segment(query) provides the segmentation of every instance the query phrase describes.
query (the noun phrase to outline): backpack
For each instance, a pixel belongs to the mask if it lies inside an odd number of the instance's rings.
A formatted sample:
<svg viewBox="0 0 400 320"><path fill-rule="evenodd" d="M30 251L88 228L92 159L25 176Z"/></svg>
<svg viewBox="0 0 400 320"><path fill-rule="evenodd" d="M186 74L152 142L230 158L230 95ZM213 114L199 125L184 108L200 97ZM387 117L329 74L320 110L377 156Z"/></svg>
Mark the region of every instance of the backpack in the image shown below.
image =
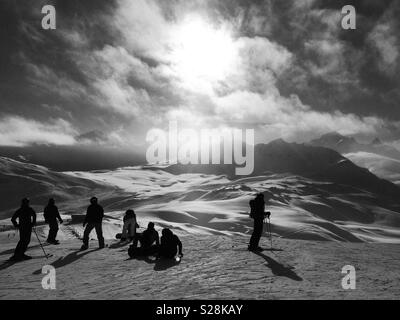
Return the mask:
<svg viewBox="0 0 400 320"><path fill-rule="evenodd" d="M250 215L249 213L250 218L253 218L253 220L255 216L256 206L255 200L254 199L249 201L250 209Z"/></svg>

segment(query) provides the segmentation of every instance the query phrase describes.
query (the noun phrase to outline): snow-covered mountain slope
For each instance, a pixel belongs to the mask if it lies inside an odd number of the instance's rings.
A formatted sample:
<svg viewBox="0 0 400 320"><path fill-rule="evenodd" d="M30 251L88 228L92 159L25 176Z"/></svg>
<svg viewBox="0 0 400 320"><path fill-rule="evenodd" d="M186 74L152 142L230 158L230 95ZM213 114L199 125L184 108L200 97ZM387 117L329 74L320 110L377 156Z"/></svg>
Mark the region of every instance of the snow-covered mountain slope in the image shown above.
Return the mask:
<svg viewBox="0 0 400 320"><path fill-rule="evenodd" d="M281 138L266 144L259 144L255 146L254 153L254 167L253 176L259 176L277 173L284 174L291 174L318 180L330 181L338 185L348 185L368 191L375 194L379 194L398 199L400 198L400 188L392 183L383 179L380 179L365 168L358 166L336 151L323 147L318 147L302 144L284 142ZM177 164L164 169L174 174L191 173L198 173L220 175L226 175L234 180L241 177L235 175L235 165L187 165Z"/></svg>
<svg viewBox="0 0 400 320"><path fill-rule="evenodd" d="M108 209L114 211L119 207L125 209L133 207L137 213L140 222L141 218L146 224L149 219L163 226L167 225L188 233L232 234L245 234L250 231L252 222L248 216L250 199L258 192L263 192L267 201L267 209L272 212L272 225L275 233L285 237L303 239L358 241L400 242L400 210L398 202L357 188L324 181L319 181L291 175L270 175L250 177L234 180L229 180L222 176L195 174L174 175L161 170L144 170L139 167L131 167L108 172L96 173L69 173L73 176L99 182L110 181L129 196L111 204Z"/></svg>
<svg viewBox="0 0 400 320"><path fill-rule="evenodd" d="M392 182L400 186L400 160L395 159L387 157L375 153L359 152L353 153L345 154L345 158L346 157L356 164L361 167L367 168L371 172L377 176L383 178Z"/></svg>
<svg viewBox="0 0 400 320"><path fill-rule="evenodd" d="M230 180L224 176L200 174L171 174L159 168L128 167L112 171L76 172L57 174L46 171L38 178L37 171L23 171L23 182L18 182L18 188L39 181L51 181L58 191L55 196L60 210L67 219L74 218L69 224L72 234L82 234L79 216L84 214L90 196L96 193L106 212L105 226L107 239L112 239L115 233L120 230L122 217L125 210L132 208L136 211L140 226L146 226L149 221L153 221L160 227L170 227L183 234L226 235L247 235L252 227L252 220L248 217L249 201L258 192L264 193L267 203L267 209L272 212L271 222L274 234L287 238L315 240L366 241L400 243L400 209L398 200L354 186L313 179L287 174L270 174ZM40 224L43 219L42 212L48 196L53 195L46 189L35 188L31 190L32 205L37 210ZM4 211L0 225L9 230L11 224L9 211ZM64 236L61 231L61 239L70 239L68 235ZM14 201L15 209L19 204L19 198ZM80 192L71 193L71 188Z"/></svg>
<svg viewBox="0 0 400 320"><path fill-rule="evenodd" d="M33 205L36 205L35 209L42 210L48 199L53 196L65 204L72 209L82 206L87 203L87 198L94 194L106 194L109 196L114 191L115 187L108 185L96 183L92 181L74 177L70 175L52 171L45 167L28 163L25 163L0 156L0 219L11 215L23 197L29 197Z"/></svg>

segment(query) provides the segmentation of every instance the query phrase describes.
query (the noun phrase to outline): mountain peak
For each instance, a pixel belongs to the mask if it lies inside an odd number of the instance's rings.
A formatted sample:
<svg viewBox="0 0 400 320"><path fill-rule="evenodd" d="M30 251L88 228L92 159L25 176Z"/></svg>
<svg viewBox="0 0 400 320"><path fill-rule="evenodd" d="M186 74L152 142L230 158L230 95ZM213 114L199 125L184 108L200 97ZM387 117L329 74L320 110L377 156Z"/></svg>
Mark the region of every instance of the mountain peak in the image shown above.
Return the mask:
<svg viewBox="0 0 400 320"><path fill-rule="evenodd" d="M275 145L285 145L290 144L281 138L279 138L274 140L273 140L268 143L268 144Z"/></svg>
<svg viewBox="0 0 400 320"><path fill-rule="evenodd" d="M381 145L382 143L382 142L377 136L371 143L371 145Z"/></svg>

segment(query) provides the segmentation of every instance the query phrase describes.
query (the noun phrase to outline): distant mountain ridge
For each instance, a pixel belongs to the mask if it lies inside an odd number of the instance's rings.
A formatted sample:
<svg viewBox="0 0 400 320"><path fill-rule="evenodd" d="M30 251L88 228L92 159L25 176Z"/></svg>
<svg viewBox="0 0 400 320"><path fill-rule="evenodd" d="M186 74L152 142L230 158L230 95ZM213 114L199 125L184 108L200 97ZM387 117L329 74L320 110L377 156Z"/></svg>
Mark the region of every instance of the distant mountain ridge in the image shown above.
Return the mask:
<svg viewBox="0 0 400 320"><path fill-rule="evenodd" d="M387 145L383 143L379 138L375 138L371 143L367 144L359 143L355 138L343 135L337 132L331 132L321 136L320 138L312 140L308 143L309 145L329 148L335 150L340 153L344 154L348 153L363 152L373 153L378 154L395 159L400 160L400 151L393 147Z"/></svg>
<svg viewBox="0 0 400 320"><path fill-rule="evenodd" d="M112 191L112 187L88 180L83 178L75 177L62 173L52 171L42 166L24 162L17 161L6 157L0 157L0 193L1 197L0 206L0 212L7 214L7 210L13 210L19 205L20 201L23 197L30 197L33 203L39 203L46 204L50 196L56 197L58 201L62 201L68 203L70 200L74 207L78 206L77 202L82 201L82 206L84 206L90 197L95 194L100 194Z"/></svg>
<svg viewBox="0 0 400 320"><path fill-rule="evenodd" d="M366 169L358 166L336 151L325 147L314 146L306 144L288 143L281 139L277 139L267 144L256 144L254 152L254 169L253 176L265 174L278 173L288 173L314 179L325 180L358 188L375 193L393 197L400 197L400 188L388 181L379 178ZM235 175L235 165L188 165L176 164L168 167L164 170L174 174L187 173L224 174L232 178L241 178Z"/></svg>
<svg viewBox="0 0 400 320"><path fill-rule="evenodd" d="M125 149L114 147L107 147L99 145L82 145L70 146L36 145L21 147L12 147L0 146L0 155L5 157L24 162L37 164L56 171L84 171L110 169L126 166L144 164L145 158L141 150L129 149ZM96 135L91 133L86 135L81 135L81 140L90 139L95 139Z"/></svg>

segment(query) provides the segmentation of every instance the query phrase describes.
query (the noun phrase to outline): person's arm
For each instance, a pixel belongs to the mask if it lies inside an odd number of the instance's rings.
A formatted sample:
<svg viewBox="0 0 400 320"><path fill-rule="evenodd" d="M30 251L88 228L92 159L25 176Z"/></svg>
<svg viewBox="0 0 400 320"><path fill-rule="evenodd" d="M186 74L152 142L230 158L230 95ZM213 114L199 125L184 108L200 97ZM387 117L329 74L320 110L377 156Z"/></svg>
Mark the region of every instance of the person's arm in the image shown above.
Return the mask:
<svg viewBox="0 0 400 320"><path fill-rule="evenodd" d="M156 240L155 241L157 246L161 245L160 244L160 241L158 232L156 231L155 230L156 234Z"/></svg>
<svg viewBox="0 0 400 320"><path fill-rule="evenodd" d="M86 226L89 213L90 205L87 209L83 224L83 228L84 227Z"/></svg>
<svg viewBox="0 0 400 320"><path fill-rule="evenodd" d="M102 206L100 206L100 211L101 219L105 218L104 217L104 210Z"/></svg>
<svg viewBox="0 0 400 320"><path fill-rule="evenodd" d="M55 206L56 216L60 223L63 223L63 221L61 217L57 206L56 208Z"/></svg>
<svg viewBox="0 0 400 320"><path fill-rule="evenodd" d="M18 228L17 218L19 218L20 211L18 209L13 215L11 219L11 221L15 228Z"/></svg>
<svg viewBox="0 0 400 320"><path fill-rule="evenodd" d="M183 256L182 249L183 249L182 247L182 243L178 237L176 235L177 244L179 248L179 255Z"/></svg>
<svg viewBox="0 0 400 320"><path fill-rule="evenodd" d="M31 208L32 225L33 226L37 225L36 224L36 211L35 213L34 209Z"/></svg>

